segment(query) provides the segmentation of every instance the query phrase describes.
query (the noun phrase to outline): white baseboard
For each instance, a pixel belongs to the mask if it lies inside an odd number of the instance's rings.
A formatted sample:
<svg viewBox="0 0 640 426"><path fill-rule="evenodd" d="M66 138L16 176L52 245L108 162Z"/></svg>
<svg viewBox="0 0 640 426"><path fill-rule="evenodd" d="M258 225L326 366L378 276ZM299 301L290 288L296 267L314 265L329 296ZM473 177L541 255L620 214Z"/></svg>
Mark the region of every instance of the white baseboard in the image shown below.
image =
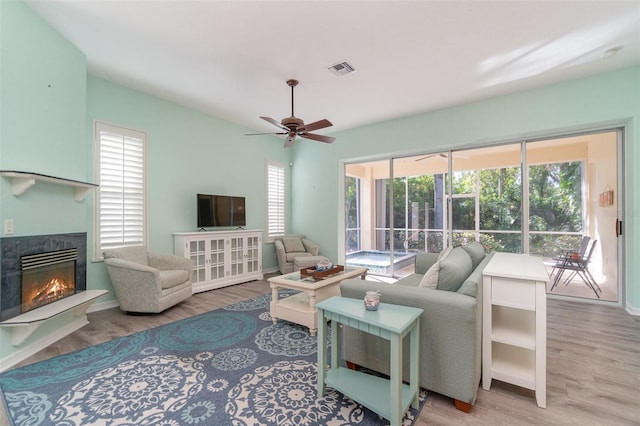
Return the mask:
<svg viewBox="0 0 640 426"><path fill-rule="evenodd" d="M627 303L625 308L628 313L633 316L640 316L640 308L635 307Z"/></svg>
<svg viewBox="0 0 640 426"><path fill-rule="evenodd" d="M16 351L4 358L0 360L0 372L8 370L8 369L68 335L81 328L89 323L85 314L75 320L64 327L38 340L27 346Z"/></svg>

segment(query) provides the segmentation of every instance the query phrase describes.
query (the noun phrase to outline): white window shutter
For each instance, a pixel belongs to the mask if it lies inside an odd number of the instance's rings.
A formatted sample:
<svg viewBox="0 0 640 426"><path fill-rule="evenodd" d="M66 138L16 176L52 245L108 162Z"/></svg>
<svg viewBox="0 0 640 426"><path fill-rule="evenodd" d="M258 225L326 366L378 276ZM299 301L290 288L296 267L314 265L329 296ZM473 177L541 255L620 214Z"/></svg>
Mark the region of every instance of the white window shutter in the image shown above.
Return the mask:
<svg viewBox="0 0 640 426"><path fill-rule="evenodd" d="M268 236L284 235L285 231L285 169L280 165L269 162L267 165L267 224Z"/></svg>
<svg viewBox="0 0 640 426"><path fill-rule="evenodd" d="M146 245L146 184L145 180L146 148L146 133L121 128L100 123L96 123L96 128L98 148L99 187L96 212L98 245L98 258L103 250L118 247L142 245Z"/></svg>

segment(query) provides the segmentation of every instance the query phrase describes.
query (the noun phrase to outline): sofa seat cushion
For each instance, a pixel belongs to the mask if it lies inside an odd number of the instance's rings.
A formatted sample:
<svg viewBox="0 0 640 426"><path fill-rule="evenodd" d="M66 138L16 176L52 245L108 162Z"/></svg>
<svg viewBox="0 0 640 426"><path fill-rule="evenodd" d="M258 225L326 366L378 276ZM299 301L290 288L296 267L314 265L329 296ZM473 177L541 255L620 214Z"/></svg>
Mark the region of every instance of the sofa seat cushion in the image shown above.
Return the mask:
<svg viewBox="0 0 640 426"><path fill-rule="evenodd" d="M424 275L418 273L414 273L402 278L392 285L411 287L419 287L419 286Z"/></svg>
<svg viewBox="0 0 640 426"><path fill-rule="evenodd" d="M162 289L166 289L174 287L183 283L188 280L189 276L188 272L184 270L160 270L159 273L161 285Z"/></svg>
<svg viewBox="0 0 640 426"><path fill-rule="evenodd" d="M301 251L303 252L299 252L287 253L286 256L286 261L289 262L294 262L295 258L298 257L303 257L312 256L312 254L307 252Z"/></svg>
<svg viewBox="0 0 640 426"><path fill-rule="evenodd" d="M465 280L471 273L473 271L471 258L467 252L461 247L455 247L445 258L438 261L439 265L438 282L436 289L456 292L461 286Z"/></svg>
<svg viewBox="0 0 640 426"><path fill-rule="evenodd" d="M301 238L293 237L284 237L282 239L285 249L286 253L299 252L305 252L306 250Z"/></svg>

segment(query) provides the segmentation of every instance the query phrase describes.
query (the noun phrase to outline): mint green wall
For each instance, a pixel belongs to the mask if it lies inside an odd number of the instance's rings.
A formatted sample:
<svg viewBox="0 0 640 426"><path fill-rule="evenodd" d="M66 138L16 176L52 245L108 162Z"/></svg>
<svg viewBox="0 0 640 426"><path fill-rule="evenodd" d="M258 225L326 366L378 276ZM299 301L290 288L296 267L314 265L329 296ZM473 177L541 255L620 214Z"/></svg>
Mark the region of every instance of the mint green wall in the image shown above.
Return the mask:
<svg viewBox="0 0 640 426"><path fill-rule="evenodd" d="M619 71L459 106L363 127L333 134L337 139L333 145L307 143L297 144L294 151L292 176L295 184L292 188L293 229L317 241L331 259L342 261L343 208L339 194L343 162L357 159L382 157L394 154L418 153L460 146L469 147L489 142L509 141L581 130L588 130L612 126L626 126L625 195L626 209L619 212L625 223L627 305L634 310L640 309L640 266L632 260L640 257L636 242L640 240L640 196L635 185L640 181L640 150L637 145L640 141L640 66Z"/></svg>
<svg viewBox="0 0 640 426"><path fill-rule="evenodd" d="M86 59L82 53L54 31L21 2L1 1L0 6L0 50L1 54L0 91L0 169L34 172L83 181L91 180L91 169L86 160L88 149L85 132L86 92ZM87 201L76 202L72 188L49 183L40 182L19 197L13 196L9 179L2 177L0 181L0 225L7 219L14 219L15 236L87 231ZM69 325L74 320L70 314L47 323L40 328L27 340L26 345ZM10 343L9 329L0 327L0 360L11 354L16 350Z"/></svg>
<svg viewBox="0 0 640 426"><path fill-rule="evenodd" d="M87 149L85 142L86 58L80 51L54 31L21 2L0 2L0 20L1 62L0 85L2 96L0 115L0 169L27 171L84 181L89 179L90 170L85 160ZM10 179L2 178L0 184L1 205L0 210L1 224L6 219L14 219L14 235L85 231L86 204L75 202L72 188L40 182L18 198L11 195Z"/></svg>
<svg viewBox="0 0 640 426"><path fill-rule="evenodd" d="M265 161L273 160L288 164L290 154L288 150L284 150L279 139L267 136L243 136L251 130L113 83L93 76L89 76L87 92L87 133L92 135L94 119L148 132L148 198L149 248L154 251L173 252L173 232L196 231L196 193L204 193L242 196L246 197L247 219L247 229L265 229ZM89 266L92 287L111 289L102 263L95 263ZM263 255L263 269L277 268L277 264L272 244L265 244ZM93 234L88 244L93 248ZM87 139L87 144L94 143Z"/></svg>

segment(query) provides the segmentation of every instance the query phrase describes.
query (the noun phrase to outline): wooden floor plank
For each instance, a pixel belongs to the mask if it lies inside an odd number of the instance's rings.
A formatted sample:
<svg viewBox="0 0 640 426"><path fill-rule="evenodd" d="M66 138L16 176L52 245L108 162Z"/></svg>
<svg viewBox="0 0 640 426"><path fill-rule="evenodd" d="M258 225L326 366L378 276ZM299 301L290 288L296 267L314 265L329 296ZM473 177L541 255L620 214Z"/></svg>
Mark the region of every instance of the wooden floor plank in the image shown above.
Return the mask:
<svg viewBox="0 0 640 426"><path fill-rule="evenodd" d="M477 402L469 414L456 410L451 399L432 392L416 423L417 426L434 425L579 425L640 425L640 321L618 307L549 299L547 309L547 409L538 408L532 391L493 380L490 391L479 388ZM159 315L126 315L117 308L89 313L90 324L34 355L18 365L25 365L77 350L119 337L216 309L241 300L245 300L270 291L267 280L246 283L198 294Z"/></svg>

